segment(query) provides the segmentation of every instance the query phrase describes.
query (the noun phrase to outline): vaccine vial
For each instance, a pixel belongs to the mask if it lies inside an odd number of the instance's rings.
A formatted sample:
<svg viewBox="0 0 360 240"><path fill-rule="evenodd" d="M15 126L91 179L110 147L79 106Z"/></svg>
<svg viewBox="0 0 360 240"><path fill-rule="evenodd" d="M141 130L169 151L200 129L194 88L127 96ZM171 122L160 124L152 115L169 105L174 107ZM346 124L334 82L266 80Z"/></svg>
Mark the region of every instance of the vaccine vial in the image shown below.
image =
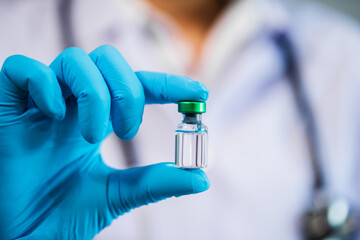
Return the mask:
<svg viewBox="0 0 360 240"><path fill-rule="evenodd" d="M175 134L175 163L177 167L182 168L204 168L207 166L208 144L208 130L206 126L202 123L202 113L206 112L206 102L184 101L178 102L178 112L183 113L183 119L181 123L177 126Z"/></svg>

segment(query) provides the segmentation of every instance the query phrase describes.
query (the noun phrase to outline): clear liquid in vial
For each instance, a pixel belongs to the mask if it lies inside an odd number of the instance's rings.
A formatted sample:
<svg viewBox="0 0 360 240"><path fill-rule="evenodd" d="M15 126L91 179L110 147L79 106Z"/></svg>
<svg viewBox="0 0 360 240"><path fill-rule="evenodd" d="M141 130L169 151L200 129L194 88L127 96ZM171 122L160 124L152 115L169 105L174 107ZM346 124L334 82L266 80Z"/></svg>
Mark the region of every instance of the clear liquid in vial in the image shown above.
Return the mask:
<svg viewBox="0 0 360 240"><path fill-rule="evenodd" d="M207 152L208 136L206 131L194 132L190 132L176 131L175 138L176 147L175 150L175 163L177 167L184 168L205 168L207 165Z"/></svg>

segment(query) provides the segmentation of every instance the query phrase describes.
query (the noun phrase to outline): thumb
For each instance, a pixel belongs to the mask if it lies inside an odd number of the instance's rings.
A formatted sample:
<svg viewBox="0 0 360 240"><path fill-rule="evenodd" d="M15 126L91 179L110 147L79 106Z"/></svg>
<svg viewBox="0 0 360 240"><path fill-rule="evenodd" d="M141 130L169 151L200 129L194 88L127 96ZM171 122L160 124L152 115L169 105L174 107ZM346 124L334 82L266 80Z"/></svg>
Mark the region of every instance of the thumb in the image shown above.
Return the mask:
<svg viewBox="0 0 360 240"><path fill-rule="evenodd" d="M175 196L178 197L182 195L194 194L205 191L209 188L210 184L206 174L200 169L180 169L171 163L160 163L158 164L148 166L116 171L111 173L109 177L108 188L108 201L111 214L116 217L129 211L132 209L168 198Z"/></svg>

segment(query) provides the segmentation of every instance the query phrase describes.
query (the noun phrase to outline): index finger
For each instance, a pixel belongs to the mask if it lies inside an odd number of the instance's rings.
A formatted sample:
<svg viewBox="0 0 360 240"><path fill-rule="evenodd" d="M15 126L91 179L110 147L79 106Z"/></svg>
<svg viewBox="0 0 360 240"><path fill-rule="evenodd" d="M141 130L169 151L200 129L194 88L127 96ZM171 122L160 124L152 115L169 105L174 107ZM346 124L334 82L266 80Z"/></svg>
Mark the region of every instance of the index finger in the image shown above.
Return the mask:
<svg viewBox="0 0 360 240"><path fill-rule="evenodd" d="M189 78L188 77L170 74L144 71L135 72L142 85L144 90L145 96L145 102L148 104L157 104L172 103L176 103L183 100L204 101L208 100L209 92L205 85L200 82L195 81Z"/></svg>

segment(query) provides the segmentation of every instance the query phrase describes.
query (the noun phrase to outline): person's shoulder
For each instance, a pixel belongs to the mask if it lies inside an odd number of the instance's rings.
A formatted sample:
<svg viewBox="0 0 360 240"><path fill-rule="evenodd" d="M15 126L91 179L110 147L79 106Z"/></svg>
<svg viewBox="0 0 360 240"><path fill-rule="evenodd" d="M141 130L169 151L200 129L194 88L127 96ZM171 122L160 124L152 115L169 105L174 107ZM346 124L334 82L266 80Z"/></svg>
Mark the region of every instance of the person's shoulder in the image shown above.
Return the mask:
<svg viewBox="0 0 360 240"><path fill-rule="evenodd" d="M344 50L348 48L352 49L357 48L360 50L360 23L356 20L347 15L322 4L293 2L291 4L287 4L287 8L289 15L290 32L294 37L295 41L300 41L300 44L325 46L342 48Z"/></svg>
<svg viewBox="0 0 360 240"><path fill-rule="evenodd" d="M289 31L297 53L303 76L308 85L314 90L321 92L329 98L335 98L335 95L341 93L333 89L340 89L346 86L349 88L358 88L360 76L360 23L356 20L332 8L323 5L311 3L295 3L286 5L289 18Z"/></svg>

